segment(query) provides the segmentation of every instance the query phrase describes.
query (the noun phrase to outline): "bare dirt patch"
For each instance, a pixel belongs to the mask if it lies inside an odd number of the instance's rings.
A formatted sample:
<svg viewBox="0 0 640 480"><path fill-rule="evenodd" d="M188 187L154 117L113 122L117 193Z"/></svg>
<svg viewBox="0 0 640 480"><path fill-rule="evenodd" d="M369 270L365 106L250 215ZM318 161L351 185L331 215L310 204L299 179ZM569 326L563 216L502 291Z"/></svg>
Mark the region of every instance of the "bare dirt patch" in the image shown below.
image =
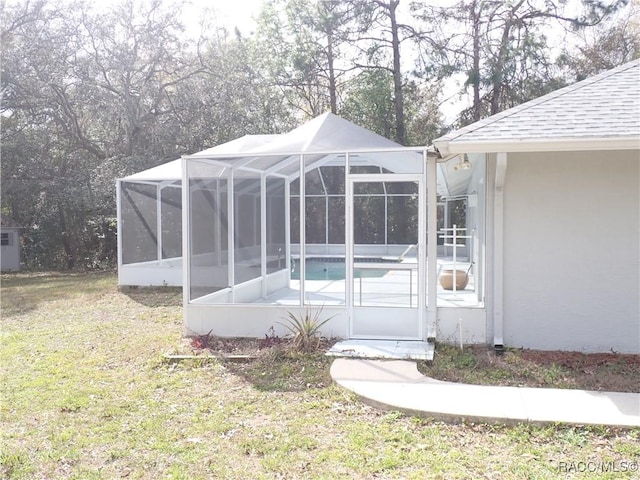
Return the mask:
<svg viewBox="0 0 640 480"><path fill-rule="evenodd" d="M281 337L271 331L262 338L224 337L220 337L212 334L192 336L185 339L186 345L195 355L202 354L211 354L223 358L238 356L249 356L272 355L274 350L278 350L282 353L292 353L296 348L292 339L290 336ZM314 354L326 352L336 341L335 339L329 339L323 337L312 340L316 342L312 351L306 353Z"/></svg>
<svg viewBox="0 0 640 480"><path fill-rule="evenodd" d="M477 384L582 389L601 391L640 392L640 355L629 355L614 353L587 354L578 352L544 351L520 349L507 349L502 356L496 354L493 349L486 346L468 346L463 350L447 345L438 345L434 361L430 364L422 363L419 367L422 372L431 377L443 380Z"/></svg>
<svg viewBox="0 0 640 480"><path fill-rule="evenodd" d="M332 384L329 369L332 360L324 354L336 341L324 338L316 338L313 350L301 352L291 337L281 337L270 332L262 338L237 338L219 337L211 334L190 337L184 340L183 351L188 351L197 358L213 356L223 362L228 370L242 378L260 391L281 391L286 392L301 391L314 388L324 388Z"/></svg>

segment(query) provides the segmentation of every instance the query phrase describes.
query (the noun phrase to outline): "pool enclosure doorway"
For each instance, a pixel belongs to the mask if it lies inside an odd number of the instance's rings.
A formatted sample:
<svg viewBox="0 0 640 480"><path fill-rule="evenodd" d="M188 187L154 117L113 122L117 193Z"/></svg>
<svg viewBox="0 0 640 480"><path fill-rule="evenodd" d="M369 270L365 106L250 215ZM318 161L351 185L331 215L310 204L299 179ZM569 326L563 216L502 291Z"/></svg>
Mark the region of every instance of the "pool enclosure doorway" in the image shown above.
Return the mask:
<svg viewBox="0 0 640 480"><path fill-rule="evenodd" d="M426 238L426 219L423 175L401 174L383 174L379 175L355 174L348 178L346 215L347 219L346 258L346 273L347 297L353 299L348 304L350 308L350 338L369 338L421 340L423 335L423 316L425 304L424 245L420 240ZM383 217L374 218L369 220L387 225L392 221L389 217L395 214L408 215L410 211L417 213L418 228L413 230L417 235L410 239L404 238L405 249L400 256L383 258L381 262L367 262L366 252L361 252L362 246L357 243L355 238L356 228L370 212L359 201L358 191L383 190L400 190L414 193L410 198L413 208L405 208L405 212L397 212L385 205ZM367 276L367 271L386 270L383 279L376 276ZM374 230L378 231L382 229L380 225L374 225ZM383 227L386 232L389 227Z"/></svg>

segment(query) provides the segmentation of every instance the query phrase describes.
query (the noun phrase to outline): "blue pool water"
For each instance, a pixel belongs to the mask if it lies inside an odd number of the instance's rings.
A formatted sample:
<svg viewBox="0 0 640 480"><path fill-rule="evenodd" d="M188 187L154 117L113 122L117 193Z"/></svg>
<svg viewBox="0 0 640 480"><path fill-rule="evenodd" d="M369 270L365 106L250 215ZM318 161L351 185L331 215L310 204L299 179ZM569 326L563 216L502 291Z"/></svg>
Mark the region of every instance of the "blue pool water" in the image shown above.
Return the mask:
<svg viewBox="0 0 640 480"><path fill-rule="evenodd" d="M346 273L346 267L344 258L316 258L310 257L306 259L306 280L341 280L345 279ZM378 278L383 276L389 271L386 269L375 269L357 270L357 259L356 262L356 269L354 273L355 278ZM292 270L291 279L300 280L299 259L294 259L292 265ZM380 259L361 259L368 262L380 261Z"/></svg>

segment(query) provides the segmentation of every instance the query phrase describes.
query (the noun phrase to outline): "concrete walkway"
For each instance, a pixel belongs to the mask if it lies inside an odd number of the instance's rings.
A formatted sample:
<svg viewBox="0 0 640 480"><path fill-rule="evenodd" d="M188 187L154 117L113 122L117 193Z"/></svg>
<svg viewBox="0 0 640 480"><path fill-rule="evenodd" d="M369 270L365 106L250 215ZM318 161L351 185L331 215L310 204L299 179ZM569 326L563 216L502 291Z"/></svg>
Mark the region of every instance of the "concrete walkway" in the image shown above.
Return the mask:
<svg viewBox="0 0 640 480"><path fill-rule="evenodd" d="M640 426L640 393L603 392L579 390L468 385L439 381L426 377L419 372L415 362L400 360L389 361L345 358L337 358L331 366L331 376L337 384L356 393L364 402L383 409L404 411L402 412L449 421L461 421L515 423L522 422L549 423L592 424L616 426Z"/></svg>

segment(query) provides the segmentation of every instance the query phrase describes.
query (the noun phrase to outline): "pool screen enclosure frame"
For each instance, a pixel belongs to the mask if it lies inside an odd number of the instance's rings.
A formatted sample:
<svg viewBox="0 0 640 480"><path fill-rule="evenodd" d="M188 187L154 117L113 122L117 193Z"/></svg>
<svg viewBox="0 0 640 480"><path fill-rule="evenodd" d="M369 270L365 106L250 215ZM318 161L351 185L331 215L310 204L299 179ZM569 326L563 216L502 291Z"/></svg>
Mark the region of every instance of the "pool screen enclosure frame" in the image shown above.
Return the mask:
<svg viewBox="0 0 640 480"><path fill-rule="evenodd" d="M322 312L322 316L331 319L323 330L324 334L338 337L428 340L436 335L437 262L427 262L427 258L437 258L437 154L425 147L392 148L256 153L184 156L182 160L183 249L184 319L186 334L211 332L221 336L264 336L271 327L277 328L286 313ZM415 297L406 308L357 305L354 298L354 264L359 258L354 236L354 188L368 182L413 182L417 187L417 239L412 252L417 287ZM305 259L314 246L306 243L306 175L316 168L333 165L344 166L345 244L336 248L343 253L346 266L343 302L314 300L309 292L305 261L298 261L300 282L292 290L291 270L293 254L297 253L299 259ZM291 240L291 183L304 177L299 183L299 245L295 253ZM394 250L388 245L375 246L386 257L406 252L406 245L400 245ZM358 165L380 165L380 173L358 173ZM289 303L283 300L283 292L295 295ZM376 328L383 323L392 324L391 328ZM271 231L271 223L279 224L277 231ZM374 250L371 246L363 246L365 253Z"/></svg>
<svg viewBox="0 0 640 480"><path fill-rule="evenodd" d="M348 302L350 325L349 338L389 338L407 340L422 340L424 335L424 315L426 304L425 274L426 266L425 244L426 234L425 189L424 174L391 174L378 175L356 174L348 175L346 202L346 265L347 263L346 276L347 298L353 301ZM370 306L362 306L362 300L358 303L355 296L356 250L354 239L355 222L354 193L357 185L381 182L396 183L416 183L418 188L418 238L416 243L409 246L405 251L415 248L416 264L398 264L397 274L404 273L409 275L409 309L401 309L378 304ZM416 271L415 278L417 282L415 289L416 303L411 302L414 296L413 284L414 268ZM387 321L390 317L394 318L393 322ZM360 286L360 295L362 295L362 286Z"/></svg>

